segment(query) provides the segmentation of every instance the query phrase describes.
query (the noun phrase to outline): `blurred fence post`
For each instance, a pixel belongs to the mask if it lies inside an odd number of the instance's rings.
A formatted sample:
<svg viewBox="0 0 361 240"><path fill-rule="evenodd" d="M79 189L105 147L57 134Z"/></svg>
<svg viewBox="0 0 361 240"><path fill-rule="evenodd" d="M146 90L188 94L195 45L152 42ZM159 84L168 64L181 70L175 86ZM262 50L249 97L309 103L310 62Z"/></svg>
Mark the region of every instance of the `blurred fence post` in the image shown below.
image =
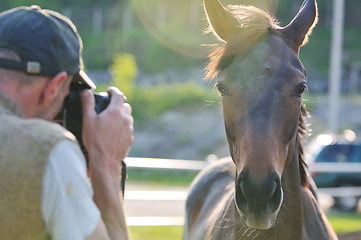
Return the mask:
<svg viewBox="0 0 361 240"><path fill-rule="evenodd" d="M333 15L332 34L331 57L330 61L329 84L329 110L328 125L330 132L337 133L339 129L339 106L340 90L340 86L342 74L342 60L343 56L342 52L343 40L344 9L344 0L333 0Z"/></svg>
<svg viewBox="0 0 361 240"><path fill-rule="evenodd" d="M103 14L102 9L98 6L97 6L93 8L93 14L92 29L94 34L100 33L102 31L103 19Z"/></svg>

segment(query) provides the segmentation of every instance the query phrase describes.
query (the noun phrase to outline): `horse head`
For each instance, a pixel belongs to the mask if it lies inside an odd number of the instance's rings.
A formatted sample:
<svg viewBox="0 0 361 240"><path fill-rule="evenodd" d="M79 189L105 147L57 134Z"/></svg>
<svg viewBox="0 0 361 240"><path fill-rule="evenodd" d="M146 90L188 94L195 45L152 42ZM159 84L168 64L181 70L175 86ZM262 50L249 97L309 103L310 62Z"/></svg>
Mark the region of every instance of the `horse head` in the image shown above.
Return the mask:
<svg viewBox="0 0 361 240"><path fill-rule="evenodd" d="M287 27L280 27L271 15L260 9L248 6L233 6L225 7L217 0L204 0L205 9L211 30L219 39L222 45L214 50L210 56L210 62L207 68L207 78L217 78L216 87L221 96L224 119L227 138L231 155L236 167L235 192L235 204L239 214L246 225L250 228L265 230L270 228L274 225L283 202L283 192L282 179L285 168L294 157L298 158L297 140L299 119L302 107L302 94L306 88L306 73L298 55L300 47L304 44L317 21L317 6L315 0L306 0L298 13Z"/></svg>

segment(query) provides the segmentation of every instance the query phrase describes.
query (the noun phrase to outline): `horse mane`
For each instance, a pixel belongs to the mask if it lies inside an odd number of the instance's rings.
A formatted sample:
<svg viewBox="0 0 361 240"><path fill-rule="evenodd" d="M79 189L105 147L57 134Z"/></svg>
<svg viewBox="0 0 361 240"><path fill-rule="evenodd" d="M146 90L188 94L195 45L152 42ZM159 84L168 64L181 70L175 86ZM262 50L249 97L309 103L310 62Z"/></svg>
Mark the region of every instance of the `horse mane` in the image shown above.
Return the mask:
<svg viewBox="0 0 361 240"><path fill-rule="evenodd" d="M279 29L280 27L278 21L269 13L254 6L230 5L227 8L233 16L239 23L236 30L228 40L224 43L215 47L214 48L209 55L209 61L207 66L205 69L206 74L205 78L210 81L215 78L223 70L231 64L236 54L245 50L257 42L263 39L267 36L269 29ZM308 134L307 124L305 118L309 115L304 105L302 105L299 117L297 139L298 137L298 148L299 166L301 185L305 187L309 187L306 169L307 169L307 165L304 160L304 150L301 141L303 136ZM213 31L210 28L209 31Z"/></svg>
<svg viewBox="0 0 361 240"><path fill-rule="evenodd" d="M301 107L298 124L298 135L297 133L298 142L297 140L298 146L299 170L300 174L301 184L304 187L309 187L307 172L306 170L308 167L305 161L304 160L304 153L303 146L301 141L304 136L309 134L308 125L305 119L308 115L308 113L304 104L302 104Z"/></svg>
<svg viewBox="0 0 361 240"><path fill-rule="evenodd" d="M227 9L238 22L237 28L229 39L227 39L227 42L217 46L213 49L209 55L209 61L205 70L206 74L206 79L211 80L217 76L219 72L226 68L230 63L230 62L236 54L246 49L267 35L269 29L275 29L280 28L277 21L270 13L253 6L233 5L228 5ZM212 31L210 28L208 31Z"/></svg>

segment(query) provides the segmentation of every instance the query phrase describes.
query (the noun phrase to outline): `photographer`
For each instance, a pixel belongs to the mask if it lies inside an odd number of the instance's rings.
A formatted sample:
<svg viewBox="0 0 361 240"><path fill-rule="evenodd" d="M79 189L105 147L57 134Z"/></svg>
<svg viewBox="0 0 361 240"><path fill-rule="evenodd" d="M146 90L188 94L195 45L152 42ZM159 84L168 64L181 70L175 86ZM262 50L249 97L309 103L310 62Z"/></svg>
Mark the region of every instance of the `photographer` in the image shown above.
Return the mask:
<svg viewBox="0 0 361 240"><path fill-rule="evenodd" d="M50 122L59 112L68 93L71 82L82 84L87 88L95 88L94 83L84 74L81 55L82 43L75 27L69 19L55 12L34 6L16 8L0 14L0 199L0 235L2 240L25 239L128 239L128 234L120 191L121 161L125 158L133 140L133 119L131 115L131 107L125 101L125 96L116 88L110 88L108 93L112 96L108 107L98 115L95 111L95 102L93 93L89 90L83 91L81 95L83 115L83 142L88 151L89 169L91 180L91 187L88 181L85 159L73 135L58 124Z"/></svg>

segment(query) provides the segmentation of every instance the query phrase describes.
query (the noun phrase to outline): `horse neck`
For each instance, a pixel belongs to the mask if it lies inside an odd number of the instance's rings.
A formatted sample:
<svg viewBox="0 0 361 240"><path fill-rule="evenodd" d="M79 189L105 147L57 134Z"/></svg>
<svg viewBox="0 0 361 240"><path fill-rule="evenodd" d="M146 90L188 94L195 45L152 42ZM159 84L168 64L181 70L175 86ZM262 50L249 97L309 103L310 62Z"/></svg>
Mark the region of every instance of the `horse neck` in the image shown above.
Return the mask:
<svg viewBox="0 0 361 240"><path fill-rule="evenodd" d="M299 137L297 136L294 142L294 144L290 149L288 153L287 159L281 182L284 195L284 199L278 217L278 223L276 223L276 226L280 226L279 223L284 226L281 228L288 229L292 229L292 231L284 231L297 237L285 238L286 239L300 239L302 235L303 225L303 216L302 193L302 188L300 175L299 152Z"/></svg>

